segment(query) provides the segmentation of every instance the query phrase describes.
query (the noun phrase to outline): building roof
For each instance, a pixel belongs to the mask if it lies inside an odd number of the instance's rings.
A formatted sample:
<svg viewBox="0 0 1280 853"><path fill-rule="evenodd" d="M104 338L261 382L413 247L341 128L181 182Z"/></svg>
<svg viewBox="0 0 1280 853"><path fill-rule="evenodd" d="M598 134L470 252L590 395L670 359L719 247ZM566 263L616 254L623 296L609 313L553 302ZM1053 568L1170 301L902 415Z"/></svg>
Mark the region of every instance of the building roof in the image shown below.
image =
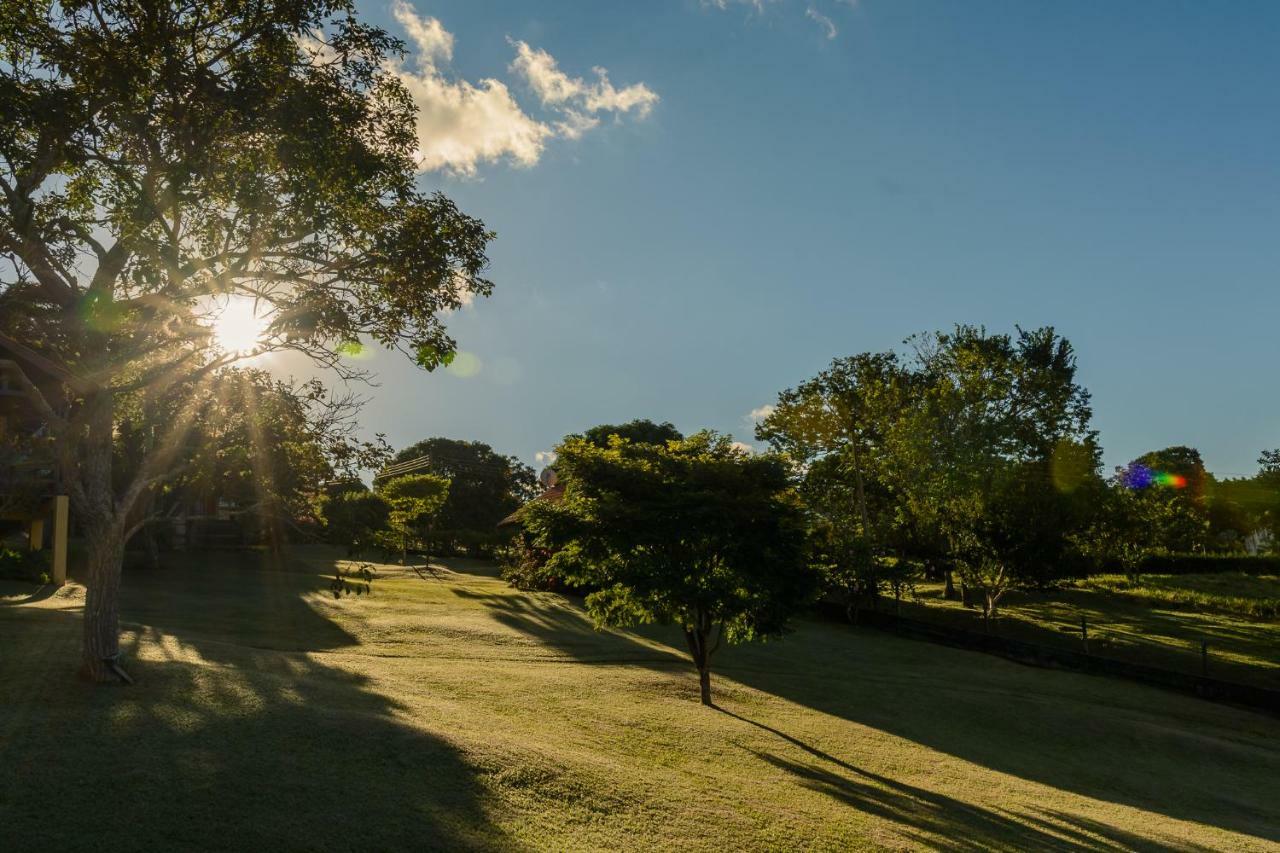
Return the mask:
<svg viewBox="0 0 1280 853"><path fill-rule="evenodd" d="M560 485L554 485L547 489L541 494L533 499L530 503L534 501L545 501L553 503L558 503L564 499L564 487ZM527 503L497 523L498 527L518 524L522 522L524 509L530 504Z"/></svg>

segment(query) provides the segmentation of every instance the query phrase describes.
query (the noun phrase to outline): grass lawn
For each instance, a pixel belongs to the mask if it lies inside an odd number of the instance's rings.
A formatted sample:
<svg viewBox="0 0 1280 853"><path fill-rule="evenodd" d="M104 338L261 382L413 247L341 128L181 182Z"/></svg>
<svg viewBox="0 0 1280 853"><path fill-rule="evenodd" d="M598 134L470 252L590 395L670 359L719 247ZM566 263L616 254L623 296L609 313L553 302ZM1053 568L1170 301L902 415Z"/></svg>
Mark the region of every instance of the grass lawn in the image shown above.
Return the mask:
<svg viewBox="0 0 1280 853"><path fill-rule="evenodd" d="M258 571L244 555L205 556L163 571L129 571L125 579L125 645L134 688L91 687L74 681L82 590L74 584L54 594L0 584L0 849L173 850L201 849L320 850L477 847L718 849L924 847L955 849L1280 849L1280 720L1119 681L1027 668L999 659L833 624L805 622L785 642L723 651L714 685L720 711L698 705L696 680L669 630L596 633L573 603L551 594L518 594L477 564L456 564L433 580L387 568L372 597L333 599L326 592L327 552L316 550L291 571Z"/></svg>
<svg viewBox="0 0 1280 853"><path fill-rule="evenodd" d="M1091 653L1197 674L1201 668L1201 641L1209 642L1209 674L1216 677L1280 690L1280 620L1251 617L1231 610L1228 600L1256 593L1258 603L1280 595L1280 579L1242 576L1238 579L1204 580L1210 576L1144 576L1140 587L1130 590L1121 579L1104 576L1069 587L1045 591L1012 591L1003 597L992 631L1000 635L1063 648L1080 649L1081 616L1088 620ZM902 602L901 615L982 631L981 611L944 598L942 583L927 583L917 586L918 600Z"/></svg>
<svg viewBox="0 0 1280 853"><path fill-rule="evenodd" d="M1258 620L1280 620L1280 577L1273 575L1253 575L1240 572L1176 575L1141 575L1136 585L1123 575L1097 575L1077 582L1081 588L1104 591L1114 595L1153 605L1188 610L1198 610Z"/></svg>

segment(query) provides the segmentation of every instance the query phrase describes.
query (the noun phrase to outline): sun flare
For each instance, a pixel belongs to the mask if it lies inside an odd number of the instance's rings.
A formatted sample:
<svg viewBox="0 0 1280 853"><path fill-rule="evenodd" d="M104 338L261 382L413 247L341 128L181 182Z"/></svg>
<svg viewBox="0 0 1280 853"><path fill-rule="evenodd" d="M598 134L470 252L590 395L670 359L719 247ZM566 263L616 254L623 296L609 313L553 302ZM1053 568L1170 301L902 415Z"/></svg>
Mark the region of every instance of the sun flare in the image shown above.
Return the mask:
<svg viewBox="0 0 1280 853"><path fill-rule="evenodd" d="M228 353L243 354L252 352L261 346L270 321L268 317L258 311L254 301L248 298L232 296L215 315L212 326L214 339L218 347Z"/></svg>

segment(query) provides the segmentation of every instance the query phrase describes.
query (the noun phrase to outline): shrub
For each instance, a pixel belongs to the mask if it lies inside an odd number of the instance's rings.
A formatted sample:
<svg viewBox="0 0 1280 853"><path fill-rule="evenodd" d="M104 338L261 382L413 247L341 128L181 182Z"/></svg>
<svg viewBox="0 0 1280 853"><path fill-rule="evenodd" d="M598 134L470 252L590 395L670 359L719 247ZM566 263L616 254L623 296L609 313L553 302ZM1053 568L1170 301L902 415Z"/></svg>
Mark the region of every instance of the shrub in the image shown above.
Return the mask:
<svg viewBox="0 0 1280 853"><path fill-rule="evenodd" d="M34 551L0 548L0 578L38 583L48 582L51 564L50 551Z"/></svg>

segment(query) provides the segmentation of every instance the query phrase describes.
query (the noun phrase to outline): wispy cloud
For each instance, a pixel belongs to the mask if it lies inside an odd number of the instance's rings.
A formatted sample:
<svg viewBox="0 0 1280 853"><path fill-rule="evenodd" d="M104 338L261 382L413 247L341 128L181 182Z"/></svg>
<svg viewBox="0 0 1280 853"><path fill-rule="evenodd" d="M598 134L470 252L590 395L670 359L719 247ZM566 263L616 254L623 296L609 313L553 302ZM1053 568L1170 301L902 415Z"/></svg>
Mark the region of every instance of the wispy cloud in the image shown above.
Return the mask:
<svg viewBox="0 0 1280 853"><path fill-rule="evenodd" d="M859 0L811 0L805 11L805 17L818 25L825 39L834 40L840 31L833 16L840 6L850 10L857 7ZM781 13L791 9L793 14L797 12L798 3L787 0L702 0L702 7L724 11L733 8L747 8L752 16L762 16L772 9L778 9Z"/></svg>
<svg viewBox="0 0 1280 853"><path fill-rule="evenodd" d="M745 420L754 424L759 424L769 417L775 410L774 404L765 404L752 410L745 416Z"/></svg>
<svg viewBox="0 0 1280 853"><path fill-rule="evenodd" d="M415 50L411 67L397 66L394 70L418 106L418 164L422 171L444 170L472 176L480 164L503 161L526 167L538 163L548 142L556 138L577 139L598 125L600 113L647 115L659 97L643 82L616 89L604 68L594 68L595 80L589 82L563 73L552 55L521 42L509 40L518 53L509 70L524 79L550 116L536 117L523 109L505 82L489 77L474 83L448 75L445 70L454 55L455 39L436 18L420 15L406 0L395 0L391 11Z"/></svg>
<svg viewBox="0 0 1280 853"><path fill-rule="evenodd" d="M838 33L838 29L830 17L821 13L814 7L810 6L806 12L806 17L816 22L823 30L827 39L830 40L835 39Z"/></svg>
<svg viewBox="0 0 1280 853"><path fill-rule="evenodd" d="M553 451L539 451L535 453L535 460L538 464L549 465L554 464L558 458L558 454Z"/></svg>

